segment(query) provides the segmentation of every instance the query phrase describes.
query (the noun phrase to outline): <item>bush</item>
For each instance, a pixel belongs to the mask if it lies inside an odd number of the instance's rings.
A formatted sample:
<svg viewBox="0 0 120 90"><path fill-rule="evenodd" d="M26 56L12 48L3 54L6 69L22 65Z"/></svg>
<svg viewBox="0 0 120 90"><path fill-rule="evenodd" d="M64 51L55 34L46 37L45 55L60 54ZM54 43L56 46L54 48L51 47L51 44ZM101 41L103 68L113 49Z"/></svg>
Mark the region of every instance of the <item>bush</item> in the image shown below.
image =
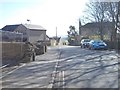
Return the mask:
<svg viewBox="0 0 120 90"><path fill-rule="evenodd" d="M91 39L88 37L82 37L81 40L84 39Z"/></svg>
<svg viewBox="0 0 120 90"><path fill-rule="evenodd" d="M115 49L120 50L120 40L117 40L117 42L118 43L114 44L115 43L108 40L104 40L108 46L108 49ZM115 47L115 45L116 45L116 46Z"/></svg>

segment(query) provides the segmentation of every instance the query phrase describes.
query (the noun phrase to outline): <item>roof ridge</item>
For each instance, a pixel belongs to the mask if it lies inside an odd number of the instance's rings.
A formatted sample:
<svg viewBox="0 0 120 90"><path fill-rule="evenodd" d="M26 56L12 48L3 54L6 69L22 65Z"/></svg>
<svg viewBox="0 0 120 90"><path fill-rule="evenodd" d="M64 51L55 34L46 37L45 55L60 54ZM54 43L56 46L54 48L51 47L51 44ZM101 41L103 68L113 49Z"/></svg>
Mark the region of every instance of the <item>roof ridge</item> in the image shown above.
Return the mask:
<svg viewBox="0 0 120 90"><path fill-rule="evenodd" d="M23 26L28 29L35 30L47 30L40 25L30 24L14 24L12 25L7 25L2 28L4 30L14 30L18 27L22 25Z"/></svg>
<svg viewBox="0 0 120 90"><path fill-rule="evenodd" d="M40 30L47 30L41 26L42 25L30 24L21 24L24 26L29 29L33 29Z"/></svg>

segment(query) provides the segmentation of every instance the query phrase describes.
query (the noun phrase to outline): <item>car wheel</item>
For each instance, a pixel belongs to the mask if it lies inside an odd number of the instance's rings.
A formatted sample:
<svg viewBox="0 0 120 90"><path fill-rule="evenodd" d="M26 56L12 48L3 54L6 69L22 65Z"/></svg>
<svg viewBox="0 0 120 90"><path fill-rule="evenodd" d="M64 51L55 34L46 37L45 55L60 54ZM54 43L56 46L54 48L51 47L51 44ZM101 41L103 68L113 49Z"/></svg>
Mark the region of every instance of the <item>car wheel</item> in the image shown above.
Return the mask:
<svg viewBox="0 0 120 90"><path fill-rule="evenodd" d="M81 44L81 48L84 48L82 46Z"/></svg>
<svg viewBox="0 0 120 90"><path fill-rule="evenodd" d="M85 45L83 45L83 48L85 48Z"/></svg>
<svg viewBox="0 0 120 90"><path fill-rule="evenodd" d="M93 46L91 46L91 50L94 50Z"/></svg>
<svg viewBox="0 0 120 90"><path fill-rule="evenodd" d="M32 53L31 58L30 56L30 61L35 61L35 53Z"/></svg>
<svg viewBox="0 0 120 90"><path fill-rule="evenodd" d="M92 46L89 46L90 51L92 48Z"/></svg>
<svg viewBox="0 0 120 90"><path fill-rule="evenodd" d="M33 55L33 61L35 61L35 52Z"/></svg>
<svg viewBox="0 0 120 90"><path fill-rule="evenodd" d="M90 45L88 48L91 49Z"/></svg>

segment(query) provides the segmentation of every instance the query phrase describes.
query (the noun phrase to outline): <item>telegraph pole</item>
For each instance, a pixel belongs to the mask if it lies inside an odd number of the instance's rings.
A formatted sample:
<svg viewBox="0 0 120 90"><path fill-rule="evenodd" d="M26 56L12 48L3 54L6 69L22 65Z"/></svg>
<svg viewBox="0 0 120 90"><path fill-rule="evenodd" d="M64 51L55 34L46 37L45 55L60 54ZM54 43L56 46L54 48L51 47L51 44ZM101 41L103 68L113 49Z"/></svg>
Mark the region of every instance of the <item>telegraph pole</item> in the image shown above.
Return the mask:
<svg viewBox="0 0 120 90"><path fill-rule="evenodd" d="M29 35L30 33L28 27L27 29L27 41L29 41ZM31 20L29 19L27 19L28 25L30 25L29 22L31 23Z"/></svg>
<svg viewBox="0 0 120 90"><path fill-rule="evenodd" d="M57 38L57 26L56 28L56 40Z"/></svg>
<svg viewBox="0 0 120 90"><path fill-rule="evenodd" d="M56 28L56 45L58 45L58 41L57 34L57 26Z"/></svg>

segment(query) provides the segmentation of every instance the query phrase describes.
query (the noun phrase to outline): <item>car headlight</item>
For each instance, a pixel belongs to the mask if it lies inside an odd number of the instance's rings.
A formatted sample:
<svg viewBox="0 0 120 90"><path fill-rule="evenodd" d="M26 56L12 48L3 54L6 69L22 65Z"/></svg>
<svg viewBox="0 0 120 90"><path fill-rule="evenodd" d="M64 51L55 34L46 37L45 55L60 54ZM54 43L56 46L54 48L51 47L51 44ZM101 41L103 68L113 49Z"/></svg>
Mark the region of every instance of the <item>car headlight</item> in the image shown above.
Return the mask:
<svg viewBox="0 0 120 90"><path fill-rule="evenodd" d="M104 43L105 46L108 46L106 45L108 44Z"/></svg>

